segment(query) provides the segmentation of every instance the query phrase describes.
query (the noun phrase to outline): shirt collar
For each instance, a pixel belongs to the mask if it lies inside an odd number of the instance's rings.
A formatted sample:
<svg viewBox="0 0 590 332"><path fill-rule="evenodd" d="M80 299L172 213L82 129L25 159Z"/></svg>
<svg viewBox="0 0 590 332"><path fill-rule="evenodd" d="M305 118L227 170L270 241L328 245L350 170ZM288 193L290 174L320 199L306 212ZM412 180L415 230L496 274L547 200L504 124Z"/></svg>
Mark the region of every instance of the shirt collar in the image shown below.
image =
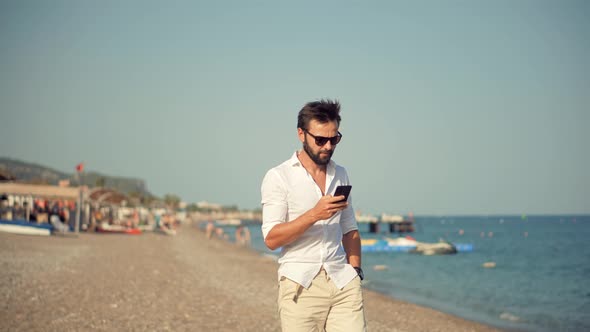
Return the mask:
<svg viewBox="0 0 590 332"><path fill-rule="evenodd" d="M332 160L330 160L327 166L326 172L327 176L327 183L328 187L335 175L336 163ZM290 166L299 166L303 167L298 157L298 151L295 151L291 157L288 162Z"/></svg>
<svg viewBox="0 0 590 332"><path fill-rule="evenodd" d="M300 161L297 156L298 155L298 151L295 151L291 157L288 162L291 166L302 166L301 162Z"/></svg>
<svg viewBox="0 0 590 332"><path fill-rule="evenodd" d="M289 164L293 166L300 165L301 165L301 163L298 157L299 150L296 150L293 154L289 160ZM334 169L335 167L335 162L332 160L330 160L327 169L332 168Z"/></svg>

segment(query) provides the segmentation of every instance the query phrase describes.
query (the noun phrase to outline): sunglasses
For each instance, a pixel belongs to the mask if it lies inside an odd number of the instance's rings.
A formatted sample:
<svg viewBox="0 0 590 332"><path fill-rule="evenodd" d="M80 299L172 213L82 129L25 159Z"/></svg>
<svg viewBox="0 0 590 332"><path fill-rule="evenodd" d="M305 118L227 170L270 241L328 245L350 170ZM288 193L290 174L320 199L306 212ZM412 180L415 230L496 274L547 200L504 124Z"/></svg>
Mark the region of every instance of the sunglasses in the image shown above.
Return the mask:
<svg viewBox="0 0 590 332"><path fill-rule="evenodd" d="M329 137L315 136L305 129L304 128L304 132L305 132L315 139L315 141L316 145L320 146L320 147L325 145L329 140L331 144L332 145L337 145L340 141L342 137L342 135L339 131L337 135L333 137Z"/></svg>

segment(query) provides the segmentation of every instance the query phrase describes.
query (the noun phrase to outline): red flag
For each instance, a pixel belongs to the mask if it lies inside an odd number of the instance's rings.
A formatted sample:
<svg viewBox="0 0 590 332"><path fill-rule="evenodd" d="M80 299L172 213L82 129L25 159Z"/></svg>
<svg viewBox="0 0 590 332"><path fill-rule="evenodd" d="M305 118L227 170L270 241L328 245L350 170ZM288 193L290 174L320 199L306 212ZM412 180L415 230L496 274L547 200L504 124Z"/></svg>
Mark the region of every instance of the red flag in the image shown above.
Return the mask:
<svg viewBox="0 0 590 332"><path fill-rule="evenodd" d="M76 171L78 172L82 172L84 168L84 163L82 162L80 163L76 166Z"/></svg>

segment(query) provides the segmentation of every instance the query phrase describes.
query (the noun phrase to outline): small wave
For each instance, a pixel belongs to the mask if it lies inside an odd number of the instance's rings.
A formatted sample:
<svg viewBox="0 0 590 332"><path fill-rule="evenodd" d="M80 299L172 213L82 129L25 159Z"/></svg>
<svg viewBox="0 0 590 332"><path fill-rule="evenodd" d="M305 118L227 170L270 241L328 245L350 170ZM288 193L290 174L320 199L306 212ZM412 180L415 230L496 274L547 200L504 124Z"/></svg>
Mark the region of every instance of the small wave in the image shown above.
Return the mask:
<svg viewBox="0 0 590 332"><path fill-rule="evenodd" d="M504 313L500 314L499 318L505 320L509 321L514 322L520 321L520 317L517 316L507 312L502 312Z"/></svg>

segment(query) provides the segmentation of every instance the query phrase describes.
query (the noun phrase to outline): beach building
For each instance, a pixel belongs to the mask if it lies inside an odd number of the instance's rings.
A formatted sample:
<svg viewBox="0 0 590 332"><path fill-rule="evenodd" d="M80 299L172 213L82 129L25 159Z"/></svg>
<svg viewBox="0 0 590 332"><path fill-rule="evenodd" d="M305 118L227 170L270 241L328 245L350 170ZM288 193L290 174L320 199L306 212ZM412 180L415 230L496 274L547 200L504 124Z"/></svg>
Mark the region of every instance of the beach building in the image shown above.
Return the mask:
<svg viewBox="0 0 590 332"><path fill-rule="evenodd" d="M385 225L390 233L410 233L415 231L414 222L412 213L408 219L401 215L393 215L382 213L380 217L377 217L369 214L365 215L358 213L356 215L357 222L361 224L368 224L369 232L372 233L379 233L381 230L381 226Z"/></svg>
<svg viewBox="0 0 590 332"><path fill-rule="evenodd" d="M70 228L77 227L79 219L79 213L74 214L77 208L76 204L80 197L80 188L74 187L67 187L10 182L0 182L0 193L1 197L0 206L0 219L4 225L19 222L24 223L18 226L18 231L28 227L28 221L34 221L38 224L45 224L50 223L55 226L58 225L64 230ZM17 225L11 225L12 228ZM72 218L75 214L76 218Z"/></svg>
<svg viewBox="0 0 590 332"><path fill-rule="evenodd" d="M51 199L61 199L74 200L78 198L79 192L79 187L64 187L49 185L41 185L10 182L0 183L0 192L9 196L13 196L15 200L18 198L25 199L35 197Z"/></svg>
<svg viewBox="0 0 590 332"><path fill-rule="evenodd" d="M109 220L117 219L118 209L125 206L129 200L126 195L115 190L107 188L96 188L89 190L86 186L76 187L32 184L12 182L0 182L0 193L3 199L4 214L0 218L9 220L18 219L40 223L49 222L49 214L52 214L51 207L56 203L61 210L67 210L69 225L78 229L79 225L85 230L94 225L94 216L106 216ZM13 215L16 207L22 207L25 211L23 217ZM80 210L76 208L80 202Z"/></svg>
<svg viewBox="0 0 590 332"><path fill-rule="evenodd" d="M75 202L78 198L80 190L76 187L63 187L48 185L40 185L10 182L0 182L0 195L2 195L5 211L7 207L13 208L18 207L23 207L25 215L24 218L17 218L20 219L29 220L33 209L35 205L35 200L39 199L57 201L70 201ZM13 219L12 213L5 212L2 219ZM38 216L43 221L47 221L47 214Z"/></svg>

